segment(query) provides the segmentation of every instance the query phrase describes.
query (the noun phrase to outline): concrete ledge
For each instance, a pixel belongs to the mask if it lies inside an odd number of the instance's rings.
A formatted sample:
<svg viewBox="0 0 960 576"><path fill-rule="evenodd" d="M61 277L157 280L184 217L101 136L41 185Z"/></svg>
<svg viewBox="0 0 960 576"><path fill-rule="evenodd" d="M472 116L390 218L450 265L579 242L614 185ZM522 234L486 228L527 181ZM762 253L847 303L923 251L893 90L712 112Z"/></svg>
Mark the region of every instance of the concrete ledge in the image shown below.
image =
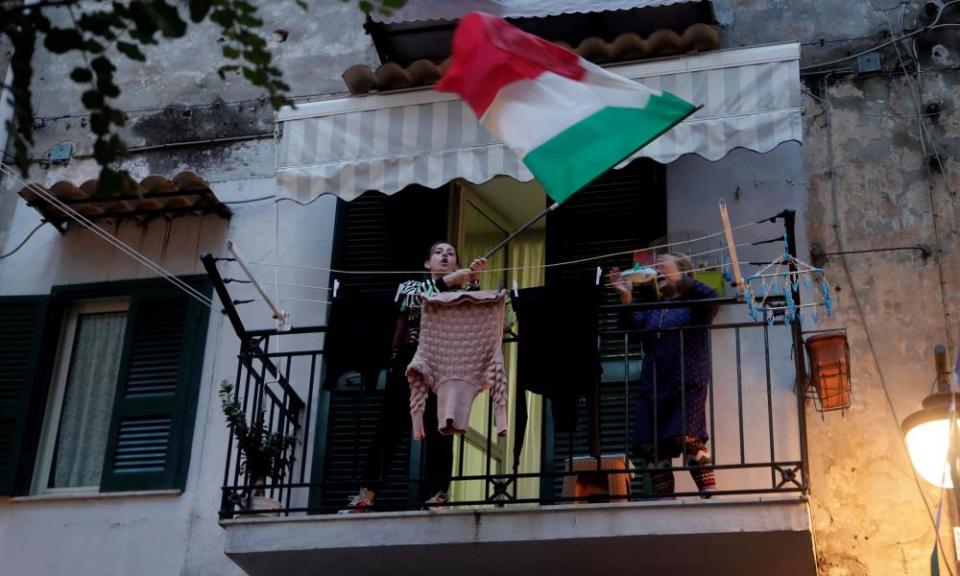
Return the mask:
<svg viewBox="0 0 960 576"><path fill-rule="evenodd" d="M345 516L310 516L294 518L255 518L224 521L226 554L251 575L272 574L313 574L322 568L323 574L430 574L442 564L460 576L476 573L539 573L552 569L563 575L575 566L578 574L621 572L627 564L647 573L666 574L676 573L814 575L816 571L809 514L805 497L769 497L718 497L710 500L688 499L642 503L518 507L436 512L373 513Z"/></svg>

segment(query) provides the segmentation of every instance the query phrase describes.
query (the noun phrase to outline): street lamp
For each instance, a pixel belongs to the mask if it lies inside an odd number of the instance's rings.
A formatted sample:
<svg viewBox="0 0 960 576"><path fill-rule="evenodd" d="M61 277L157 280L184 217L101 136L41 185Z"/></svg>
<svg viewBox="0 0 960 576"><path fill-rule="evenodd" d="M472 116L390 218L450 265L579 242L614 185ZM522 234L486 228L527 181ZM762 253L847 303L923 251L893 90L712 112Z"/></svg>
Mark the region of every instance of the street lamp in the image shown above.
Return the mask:
<svg viewBox="0 0 960 576"><path fill-rule="evenodd" d="M941 344L935 347L937 373L937 391L922 400L922 409L906 417L901 426L912 463L918 474L931 484L948 488L953 488L952 471L948 469L951 434L949 422L954 421L955 433L960 432L960 424L951 412L951 403L954 399L954 395L951 391L951 374L947 367L946 350Z"/></svg>

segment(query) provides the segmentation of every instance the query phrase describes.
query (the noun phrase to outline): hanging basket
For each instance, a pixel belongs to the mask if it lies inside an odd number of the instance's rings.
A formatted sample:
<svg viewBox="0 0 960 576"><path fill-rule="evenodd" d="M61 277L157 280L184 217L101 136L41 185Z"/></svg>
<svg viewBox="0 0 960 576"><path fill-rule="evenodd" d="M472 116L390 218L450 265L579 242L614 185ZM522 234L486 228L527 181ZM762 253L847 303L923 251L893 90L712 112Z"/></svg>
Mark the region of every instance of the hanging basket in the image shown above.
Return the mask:
<svg viewBox="0 0 960 576"><path fill-rule="evenodd" d="M817 409L821 412L847 409L850 405L851 388L850 379L850 353L845 331L840 330L821 333L811 336L804 341L809 359L810 370L809 381Z"/></svg>

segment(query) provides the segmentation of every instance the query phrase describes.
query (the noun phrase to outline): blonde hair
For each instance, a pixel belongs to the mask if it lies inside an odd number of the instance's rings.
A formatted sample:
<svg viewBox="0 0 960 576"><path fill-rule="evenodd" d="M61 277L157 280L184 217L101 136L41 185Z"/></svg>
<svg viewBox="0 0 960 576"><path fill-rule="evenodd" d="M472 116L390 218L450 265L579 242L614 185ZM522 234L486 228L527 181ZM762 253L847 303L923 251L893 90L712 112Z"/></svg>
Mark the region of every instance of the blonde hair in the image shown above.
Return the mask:
<svg viewBox="0 0 960 576"><path fill-rule="evenodd" d="M693 277L693 265L690 259L686 254L678 252L669 252L662 255L673 257L673 258L678 270L685 276Z"/></svg>

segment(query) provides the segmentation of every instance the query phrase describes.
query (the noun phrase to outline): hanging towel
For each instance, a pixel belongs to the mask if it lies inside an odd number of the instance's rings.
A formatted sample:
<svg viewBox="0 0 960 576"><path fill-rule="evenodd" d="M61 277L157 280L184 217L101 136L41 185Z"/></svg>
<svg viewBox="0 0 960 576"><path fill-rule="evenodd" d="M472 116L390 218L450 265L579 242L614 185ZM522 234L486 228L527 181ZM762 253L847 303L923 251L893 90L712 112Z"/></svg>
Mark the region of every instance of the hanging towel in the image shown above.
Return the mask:
<svg viewBox="0 0 960 576"><path fill-rule="evenodd" d="M507 431L507 381L504 373L502 346L504 303L504 291L448 292L422 298L420 337L417 351L406 372L411 389L410 408L416 440L425 437L423 416L429 390L433 390L437 397L437 418L439 431L445 434L464 433L468 428L470 409L476 396L484 389L490 388L493 396L495 422L499 435Z"/></svg>
<svg viewBox="0 0 960 576"><path fill-rule="evenodd" d="M354 371L360 373L363 386L368 389L375 388L380 372L388 366L397 323L398 306L392 300L354 297L341 297L333 300L329 314L328 331L324 344L324 356L327 366L325 388L332 388L344 373Z"/></svg>
<svg viewBox="0 0 960 576"><path fill-rule="evenodd" d="M528 390L550 399L556 432L570 432L576 429L577 409L580 398L586 398L591 419L591 453L597 453L599 441L598 402L600 376L602 372L598 344L600 289L596 285L578 283L522 289L512 303L517 314L519 338L518 359L518 399ZM523 444L527 417L524 398L516 413L517 440L515 444L515 455L519 456Z"/></svg>

